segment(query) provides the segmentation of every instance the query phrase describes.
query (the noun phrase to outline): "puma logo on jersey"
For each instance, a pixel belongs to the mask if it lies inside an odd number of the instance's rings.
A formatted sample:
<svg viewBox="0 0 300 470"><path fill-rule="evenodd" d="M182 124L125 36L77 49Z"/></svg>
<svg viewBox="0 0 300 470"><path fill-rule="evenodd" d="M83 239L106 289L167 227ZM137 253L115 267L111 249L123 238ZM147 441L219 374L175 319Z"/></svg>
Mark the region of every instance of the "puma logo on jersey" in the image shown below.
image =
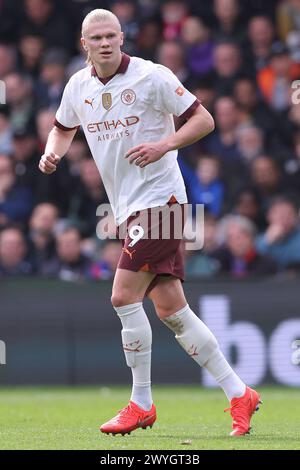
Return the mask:
<svg viewBox="0 0 300 470"><path fill-rule="evenodd" d="M128 254L131 260L133 259L133 255L136 251L137 250L133 250L131 253L127 248L122 248L122 251L127 254Z"/></svg>
<svg viewBox="0 0 300 470"><path fill-rule="evenodd" d="M92 109L93 108L93 104L94 98L92 99L85 99L85 104L87 104L91 105Z"/></svg>

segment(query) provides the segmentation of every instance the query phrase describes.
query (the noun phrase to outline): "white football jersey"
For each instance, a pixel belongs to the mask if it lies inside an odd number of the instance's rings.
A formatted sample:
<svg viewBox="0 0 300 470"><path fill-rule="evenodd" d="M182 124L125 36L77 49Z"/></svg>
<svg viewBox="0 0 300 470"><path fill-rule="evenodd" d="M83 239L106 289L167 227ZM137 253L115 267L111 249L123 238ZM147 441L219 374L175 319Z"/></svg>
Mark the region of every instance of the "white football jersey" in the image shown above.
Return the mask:
<svg viewBox="0 0 300 470"><path fill-rule="evenodd" d="M155 142L167 137L175 132L173 115L188 117L199 104L197 98L186 89L169 69L159 64L123 54L121 64L115 75L107 81L99 79L93 67L89 66L73 75L65 87L61 103L56 115L55 125L64 130L69 130L81 125L85 134L88 144L101 176L118 226L137 210L165 205L173 195L180 204L188 201L183 180L177 161L177 151L169 151L160 160L142 168L130 163L125 157L126 152L133 147L146 142Z"/></svg>

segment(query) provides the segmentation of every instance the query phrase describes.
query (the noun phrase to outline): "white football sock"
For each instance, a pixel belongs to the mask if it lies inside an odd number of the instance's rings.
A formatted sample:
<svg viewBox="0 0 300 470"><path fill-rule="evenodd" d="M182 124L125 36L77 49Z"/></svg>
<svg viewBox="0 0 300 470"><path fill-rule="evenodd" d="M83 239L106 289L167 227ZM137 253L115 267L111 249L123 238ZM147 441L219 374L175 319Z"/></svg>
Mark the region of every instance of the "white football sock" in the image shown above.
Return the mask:
<svg viewBox="0 0 300 470"><path fill-rule="evenodd" d="M190 308L188 304L177 312L163 319L163 323L171 329L175 333L175 337L179 343L185 350L200 366L204 367L208 370L223 389L229 401L234 397L239 397L245 394L246 386L233 370L225 358L220 349L217 341L214 335L200 319Z"/></svg>
<svg viewBox="0 0 300 470"><path fill-rule="evenodd" d="M132 369L133 384L131 400L145 410L150 410L152 405L151 384L151 356L152 334L151 327L148 319L141 302L119 307L114 307L121 321L123 328L121 333L122 337L123 347L127 365Z"/></svg>

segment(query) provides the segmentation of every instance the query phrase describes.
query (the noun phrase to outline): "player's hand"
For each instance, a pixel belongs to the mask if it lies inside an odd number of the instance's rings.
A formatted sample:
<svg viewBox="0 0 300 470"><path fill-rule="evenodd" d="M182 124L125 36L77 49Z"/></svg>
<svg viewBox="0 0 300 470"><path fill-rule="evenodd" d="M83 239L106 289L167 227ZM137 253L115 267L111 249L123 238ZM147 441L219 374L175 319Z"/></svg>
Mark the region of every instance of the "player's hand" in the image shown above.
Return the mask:
<svg viewBox="0 0 300 470"><path fill-rule="evenodd" d="M148 142L139 145L128 150L125 156L126 159L129 159L130 164L134 163L141 168L143 168L150 164L159 160L163 157L168 150L166 144L159 142Z"/></svg>
<svg viewBox="0 0 300 470"><path fill-rule="evenodd" d="M59 163L61 158L56 154L53 152L48 152L50 153L45 153L41 158L39 164L39 169L44 173L49 175L56 171L58 163Z"/></svg>

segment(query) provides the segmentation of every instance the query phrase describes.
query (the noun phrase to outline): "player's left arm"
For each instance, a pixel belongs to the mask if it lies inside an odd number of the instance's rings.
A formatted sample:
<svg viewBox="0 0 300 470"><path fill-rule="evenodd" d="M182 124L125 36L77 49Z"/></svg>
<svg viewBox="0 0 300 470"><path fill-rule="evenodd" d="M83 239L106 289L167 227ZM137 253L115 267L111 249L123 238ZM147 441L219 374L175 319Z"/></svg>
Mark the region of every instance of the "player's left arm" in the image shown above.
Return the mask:
<svg viewBox="0 0 300 470"><path fill-rule="evenodd" d="M177 132L162 140L155 142L151 142L143 143L128 150L124 158L128 158L130 163L136 162L134 163L142 168L162 158L167 152L185 147L201 139L214 130L214 120L210 113L200 104L193 112L187 121Z"/></svg>

